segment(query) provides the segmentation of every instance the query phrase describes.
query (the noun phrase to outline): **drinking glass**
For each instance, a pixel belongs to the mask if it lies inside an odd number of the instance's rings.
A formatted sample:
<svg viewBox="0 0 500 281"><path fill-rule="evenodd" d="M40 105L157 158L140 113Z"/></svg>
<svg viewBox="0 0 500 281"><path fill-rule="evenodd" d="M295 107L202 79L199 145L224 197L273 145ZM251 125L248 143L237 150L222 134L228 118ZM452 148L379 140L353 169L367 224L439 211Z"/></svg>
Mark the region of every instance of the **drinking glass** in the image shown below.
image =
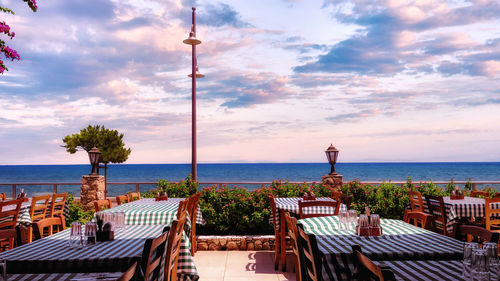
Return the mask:
<svg viewBox="0 0 500 281"><path fill-rule="evenodd" d="M380 226L380 218L378 214L371 214L370 217L370 225L374 227L376 227Z"/></svg>
<svg viewBox="0 0 500 281"><path fill-rule="evenodd" d="M478 243L471 242L467 242L464 244L463 261L462 276L465 280L470 278L471 266L472 252L474 249L478 249L479 247Z"/></svg>
<svg viewBox="0 0 500 281"><path fill-rule="evenodd" d="M123 212L118 212L119 220L119 224L122 229L124 229L126 225L125 218L125 213Z"/></svg>
<svg viewBox="0 0 500 281"><path fill-rule="evenodd" d="M348 213L345 211L340 211L339 213L339 217L340 229L344 229L348 230L349 229L348 222Z"/></svg>
<svg viewBox="0 0 500 281"><path fill-rule="evenodd" d="M6 268L7 264L6 265L6 260L2 259L0 259L0 269L2 274L0 275L2 279L0 280L3 281L7 281L7 272Z"/></svg>
<svg viewBox="0 0 500 281"><path fill-rule="evenodd" d="M91 245L96 244L96 231L97 227L95 223L93 222L87 222L85 225L85 233L84 244L87 245Z"/></svg>
<svg viewBox="0 0 500 281"><path fill-rule="evenodd" d="M82 227L80 222L72 222L71 229L70 238L70 242L69 240L70 247L77 247L81 246L82 242Z"/></svg>
<svg viewBox="0 0 500 281"><path fill-rule="evenodd" d="M487 250L485 249L481 249L477 248L479 249L473 249L472 251L471 268L471 280L474 281L489 281L490 279L490 275L488 265L488 261Z"/></svg>
<svg viewBox="0 0 500 281"><path fill-rule="evenodd" d="M497 243L486 242L488 243L483 243L483 249L485 249L487 254L488 262L487 266L490 273L490 280L493 280L498 281L499 270L498 249Z"/></svg>
<svg viewBox="0 0 500 281"><path fill-rule="evenodd" d="M355 228L355 227L357 219L357 211L353 209L352 209L348 211L349 223L350 221L351 227L352 225L354 230Z"/></svg>

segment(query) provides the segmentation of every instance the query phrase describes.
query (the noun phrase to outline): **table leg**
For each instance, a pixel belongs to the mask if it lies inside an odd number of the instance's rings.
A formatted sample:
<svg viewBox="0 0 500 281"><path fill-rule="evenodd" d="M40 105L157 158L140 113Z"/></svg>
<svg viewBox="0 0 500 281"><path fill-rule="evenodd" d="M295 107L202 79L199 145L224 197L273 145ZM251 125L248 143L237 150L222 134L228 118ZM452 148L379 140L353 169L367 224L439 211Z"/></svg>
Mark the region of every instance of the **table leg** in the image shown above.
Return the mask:
<svg viewBox="0 0 500 281"><path fill-rule="evenodd" d="M282 271L285 272L286 270L286 227L284 211L283 210L279 210L280 216L280 249L281 263L282 267Z"/></svg>

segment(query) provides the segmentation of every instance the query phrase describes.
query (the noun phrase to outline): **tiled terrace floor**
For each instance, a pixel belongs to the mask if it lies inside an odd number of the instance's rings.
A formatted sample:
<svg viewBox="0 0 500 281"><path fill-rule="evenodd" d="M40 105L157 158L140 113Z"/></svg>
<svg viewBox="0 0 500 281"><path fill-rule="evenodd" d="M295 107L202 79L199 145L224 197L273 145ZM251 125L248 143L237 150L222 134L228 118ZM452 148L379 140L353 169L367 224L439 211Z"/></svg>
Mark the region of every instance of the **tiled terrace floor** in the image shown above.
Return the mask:
<svg viewBox="0 0 500 281"><path fill-rule="evenodd" d="M295 274L291 269L292 260L288 259L287 265L289 269L288 272L274 271L273 252L267 251L199 251L195 255L194 260L200 276L200 281L258 281L286 281L295 281Z"/></svg>

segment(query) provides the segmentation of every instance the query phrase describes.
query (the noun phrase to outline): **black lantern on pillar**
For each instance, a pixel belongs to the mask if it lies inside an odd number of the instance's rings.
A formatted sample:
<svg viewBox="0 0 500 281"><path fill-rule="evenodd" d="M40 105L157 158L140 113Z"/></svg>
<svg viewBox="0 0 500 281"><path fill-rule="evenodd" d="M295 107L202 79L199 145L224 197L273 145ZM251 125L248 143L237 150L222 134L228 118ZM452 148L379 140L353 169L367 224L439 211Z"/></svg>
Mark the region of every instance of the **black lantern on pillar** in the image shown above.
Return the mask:
<svg viewBox="0 0 500 281"><path fill-rule="evenodd" d="M92 175L96 175L97 174L96 170L98 166L101 153L98 148L94 147L89 151L88 151L90 162L92 166Z"/></svg>
<svg viewBox="0 0 500 281"><path fill-rule="evenodd" d="M339 150L338 150L331 144L325 152L329 163L330 163L331 167L331 171L330 174L332 175L336 174L334 166L336 163L339 152Z"/></svg>

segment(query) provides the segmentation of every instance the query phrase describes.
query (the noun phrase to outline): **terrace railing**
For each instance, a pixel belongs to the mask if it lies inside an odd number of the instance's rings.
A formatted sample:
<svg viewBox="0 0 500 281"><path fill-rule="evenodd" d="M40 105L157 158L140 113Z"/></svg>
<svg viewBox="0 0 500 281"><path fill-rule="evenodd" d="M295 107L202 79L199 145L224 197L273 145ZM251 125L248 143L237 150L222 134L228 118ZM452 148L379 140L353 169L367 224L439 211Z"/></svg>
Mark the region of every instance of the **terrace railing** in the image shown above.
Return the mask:
<svg viewBox="0 0 500 281"><path fill-rule="evenodd" d="M58 188L61 186L81 186L80 182L18 182L14 183L0 183L0 187L5 186L11 186L12 198L16 197L18 193L18 188L25 186L52 186L52 193L58 193ZM220 187L225 185L258 186L264 187L263 186L271 184L271 182L246 182L232 181L228 182L198 182L202 186L216 185ZM135 186L135 192L140 192L140 185L156 185L158 182L108 182L107 184L108 188L112 186L121 185L131 185ZM481 185L481 186L488 185L492 186L495 185L500 185L500 181L470 181L474 186ZM401 185L406 183L406 181L364 181L361 183L370 184L379 184L385 182ZM449 183L449 181L433 181L434 184L439 185L444 185ZM459 185L463 185L467 183L467 181L454 181L455 184ZM288 182L292 184L301 184L305 183L310 184L315 182ZM413 181L415 185L421 182L426 182L424 181Z"/></svg>

